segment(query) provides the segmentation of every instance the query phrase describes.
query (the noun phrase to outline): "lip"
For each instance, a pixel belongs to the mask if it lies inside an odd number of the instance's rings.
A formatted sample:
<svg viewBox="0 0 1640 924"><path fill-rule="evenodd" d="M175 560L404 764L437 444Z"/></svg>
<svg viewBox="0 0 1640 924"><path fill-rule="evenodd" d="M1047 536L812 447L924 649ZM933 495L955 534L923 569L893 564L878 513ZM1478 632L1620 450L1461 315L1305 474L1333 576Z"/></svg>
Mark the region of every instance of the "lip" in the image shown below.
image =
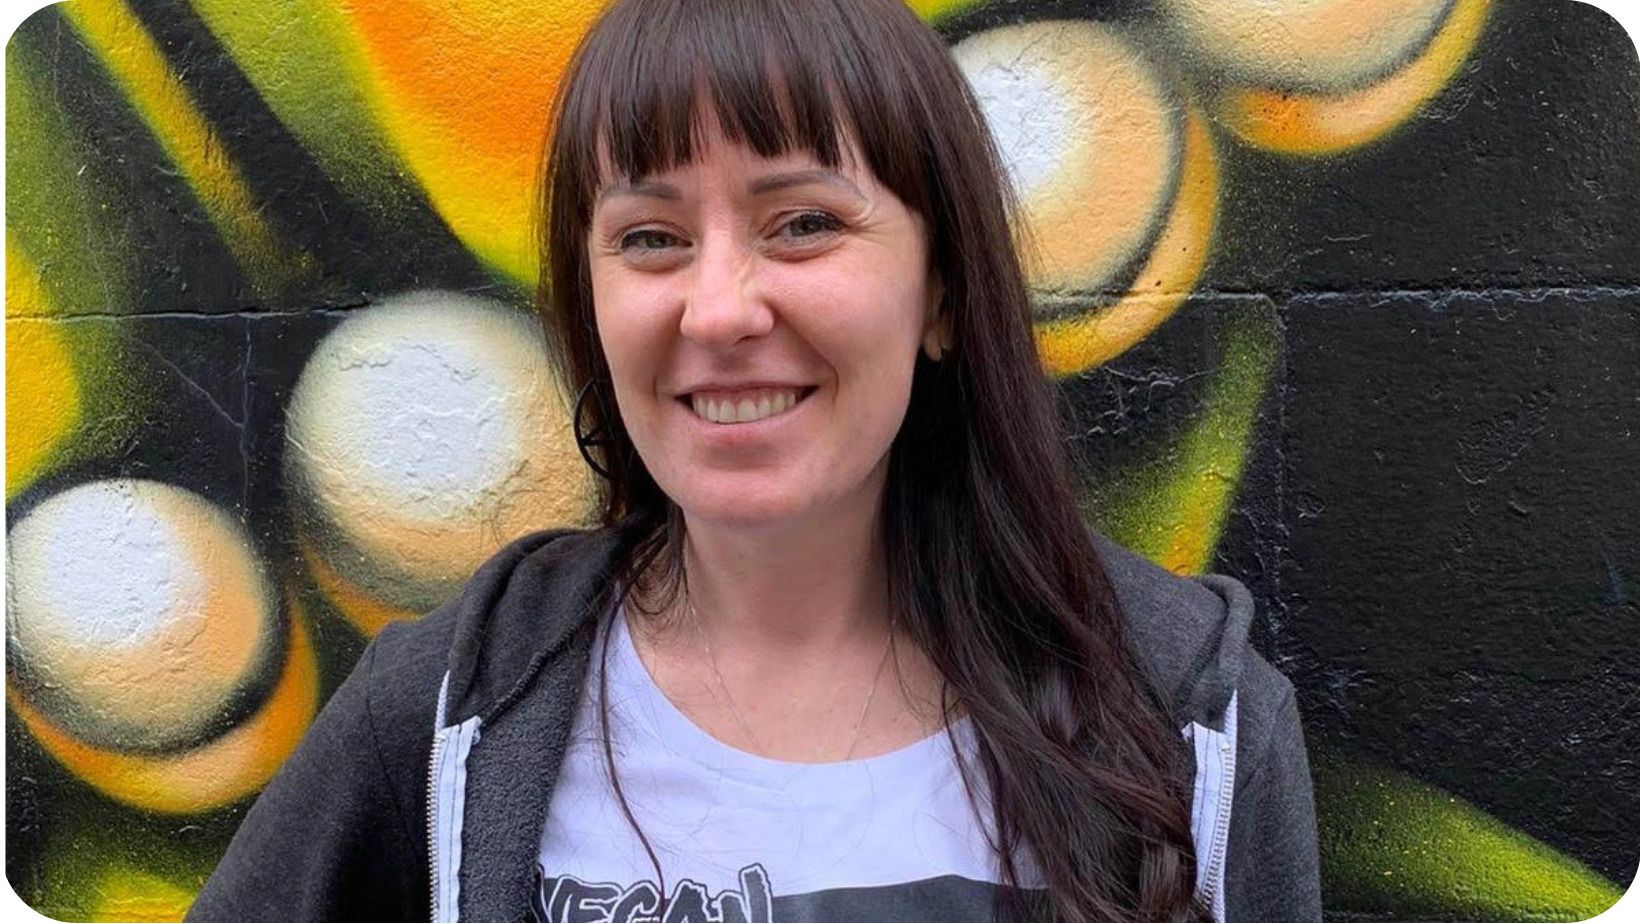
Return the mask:
<svg viewBox="0 0 1640 924"><path fill-rule="evenodd" d="M761 385L757 386L743 386L733 389L702 388L697 390L731 395L739 391L751 391L766 388L796 388L800 394L795 404L780 413L752 422L725 424L715 423L695 414L691 401L692 392L678 396L675 402L679 409L706 438L725 445L733 445L760 440L777 430L790 424L808 404L811 397L819 390L819 386Z"/></svg>
<svg viewBox="0 0 1640 924"><path fill-rule="evenodd" d="M742 393L770 389L794 389L804 393L811 391L816 387L810 383L786 382L771 380L760 380L729 383L711 382L702 383L676 392L676 397L687 402L692 395L699 393L708 393L714 396L734 396Z"/></svg>

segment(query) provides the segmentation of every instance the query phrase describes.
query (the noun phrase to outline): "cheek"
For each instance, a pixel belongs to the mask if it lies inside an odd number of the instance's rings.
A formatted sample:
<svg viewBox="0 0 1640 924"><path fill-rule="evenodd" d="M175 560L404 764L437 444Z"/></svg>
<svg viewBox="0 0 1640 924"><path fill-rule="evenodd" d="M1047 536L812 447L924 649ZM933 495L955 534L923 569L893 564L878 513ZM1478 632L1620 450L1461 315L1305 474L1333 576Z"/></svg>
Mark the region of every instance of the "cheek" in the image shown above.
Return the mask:
<svg viewBox="0 0 1640 924"><path fill-rule="evenodd" d="M886 448L901 425L909 400L916 353L920 346L920 328L915 318L909 318L905 301L884 298L884 292L859 285L837 293L828 304L823 325L814 328L809 338L836 376L838 411L842 424L841 444L852 448L849 452L871 455Z"/></svg>
<svg viewBox="0 0 1640 924"><path fill-rule="evenodd" d="M795 326L801 317L803 326L820 342L850 345L849 357L871 357L897 349L897 345L920 336L923 306L921 278L910 278L899 261L890 259L887 254L873 254L870 258L842 259L817 271L799 266L770 278L767 291L777 304L800 307L791 319Z"/></svg>
<svg viewBox="0 0 1640 924"><path fill-rule="evenodd" d="M653 320L645 321L650 314L645 307L651 303L641 288L608 280L600 280L594 275L592 287L595 325L618 390L634 381L633 376L647 368L654 368L649 358L657 348L657 327Z"/></svg>
<svg viewBox="0 0 1640 924"><path fill-rule="evenodd" d="M903 279L859 276L823 291L830 292L821 335L831 345L830 358L840 370L891 387L902 379L908 381L921 336L923 319L920 297Z"/></svg>

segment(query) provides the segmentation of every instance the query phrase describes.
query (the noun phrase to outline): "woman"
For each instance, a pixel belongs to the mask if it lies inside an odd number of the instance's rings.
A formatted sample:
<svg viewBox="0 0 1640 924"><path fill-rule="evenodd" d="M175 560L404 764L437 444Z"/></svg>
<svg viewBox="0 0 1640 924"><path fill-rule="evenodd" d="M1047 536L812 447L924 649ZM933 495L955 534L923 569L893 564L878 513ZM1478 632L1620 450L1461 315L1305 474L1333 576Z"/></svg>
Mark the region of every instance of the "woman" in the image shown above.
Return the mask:
<svg viewBox="0 0 1640 924"><path fill-rule="evenodd" d="M976 104L940 39L897 0L618 0L585 37L559 90L543 178L543 317L589 463L603 475L600 530L554 530L518 539L487 563L453 603L378 637L249 815L189 917L620 920L1317 918L1320 914L1310 782L1291 686L1245 644L1251 599L1233 579L1178 579L1088 531L1078 516L1049 386L1038 368L1004 176Z"/></svg>

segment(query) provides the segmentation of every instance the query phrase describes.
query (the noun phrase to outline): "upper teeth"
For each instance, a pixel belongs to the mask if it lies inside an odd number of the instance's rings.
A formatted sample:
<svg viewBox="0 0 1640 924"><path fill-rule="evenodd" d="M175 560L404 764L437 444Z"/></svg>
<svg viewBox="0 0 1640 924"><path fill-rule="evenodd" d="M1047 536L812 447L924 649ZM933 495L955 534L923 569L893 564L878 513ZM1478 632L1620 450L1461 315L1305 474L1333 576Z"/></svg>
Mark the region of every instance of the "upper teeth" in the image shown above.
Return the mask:
<svg viewBox="0 0 1640 924"><path fill-rule="evenodd" d="M693 409L697 415L714 423L741 423L755 421L780 413L795 404L798 399L798 389L782 388L761 390L742 393L731 398L715 399L696 394L690 396Z"/></svg>

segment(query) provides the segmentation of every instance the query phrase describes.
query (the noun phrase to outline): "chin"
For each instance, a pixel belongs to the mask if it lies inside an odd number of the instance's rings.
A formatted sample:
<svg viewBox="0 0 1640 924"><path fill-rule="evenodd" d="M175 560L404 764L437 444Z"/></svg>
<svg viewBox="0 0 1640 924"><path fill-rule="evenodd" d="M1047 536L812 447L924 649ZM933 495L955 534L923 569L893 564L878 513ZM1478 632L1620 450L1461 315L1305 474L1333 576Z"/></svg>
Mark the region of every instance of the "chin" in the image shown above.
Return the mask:
<svg viewBox="0 0 1640 924"><path fill-rule="evenodd" d="M753 530L774 527L799 520L814 509L813 498L795 496L787 489L789 485L759 485L744 476L694 479L685 490L667 492L683 511L689 521L716 527Z"/></svg>

